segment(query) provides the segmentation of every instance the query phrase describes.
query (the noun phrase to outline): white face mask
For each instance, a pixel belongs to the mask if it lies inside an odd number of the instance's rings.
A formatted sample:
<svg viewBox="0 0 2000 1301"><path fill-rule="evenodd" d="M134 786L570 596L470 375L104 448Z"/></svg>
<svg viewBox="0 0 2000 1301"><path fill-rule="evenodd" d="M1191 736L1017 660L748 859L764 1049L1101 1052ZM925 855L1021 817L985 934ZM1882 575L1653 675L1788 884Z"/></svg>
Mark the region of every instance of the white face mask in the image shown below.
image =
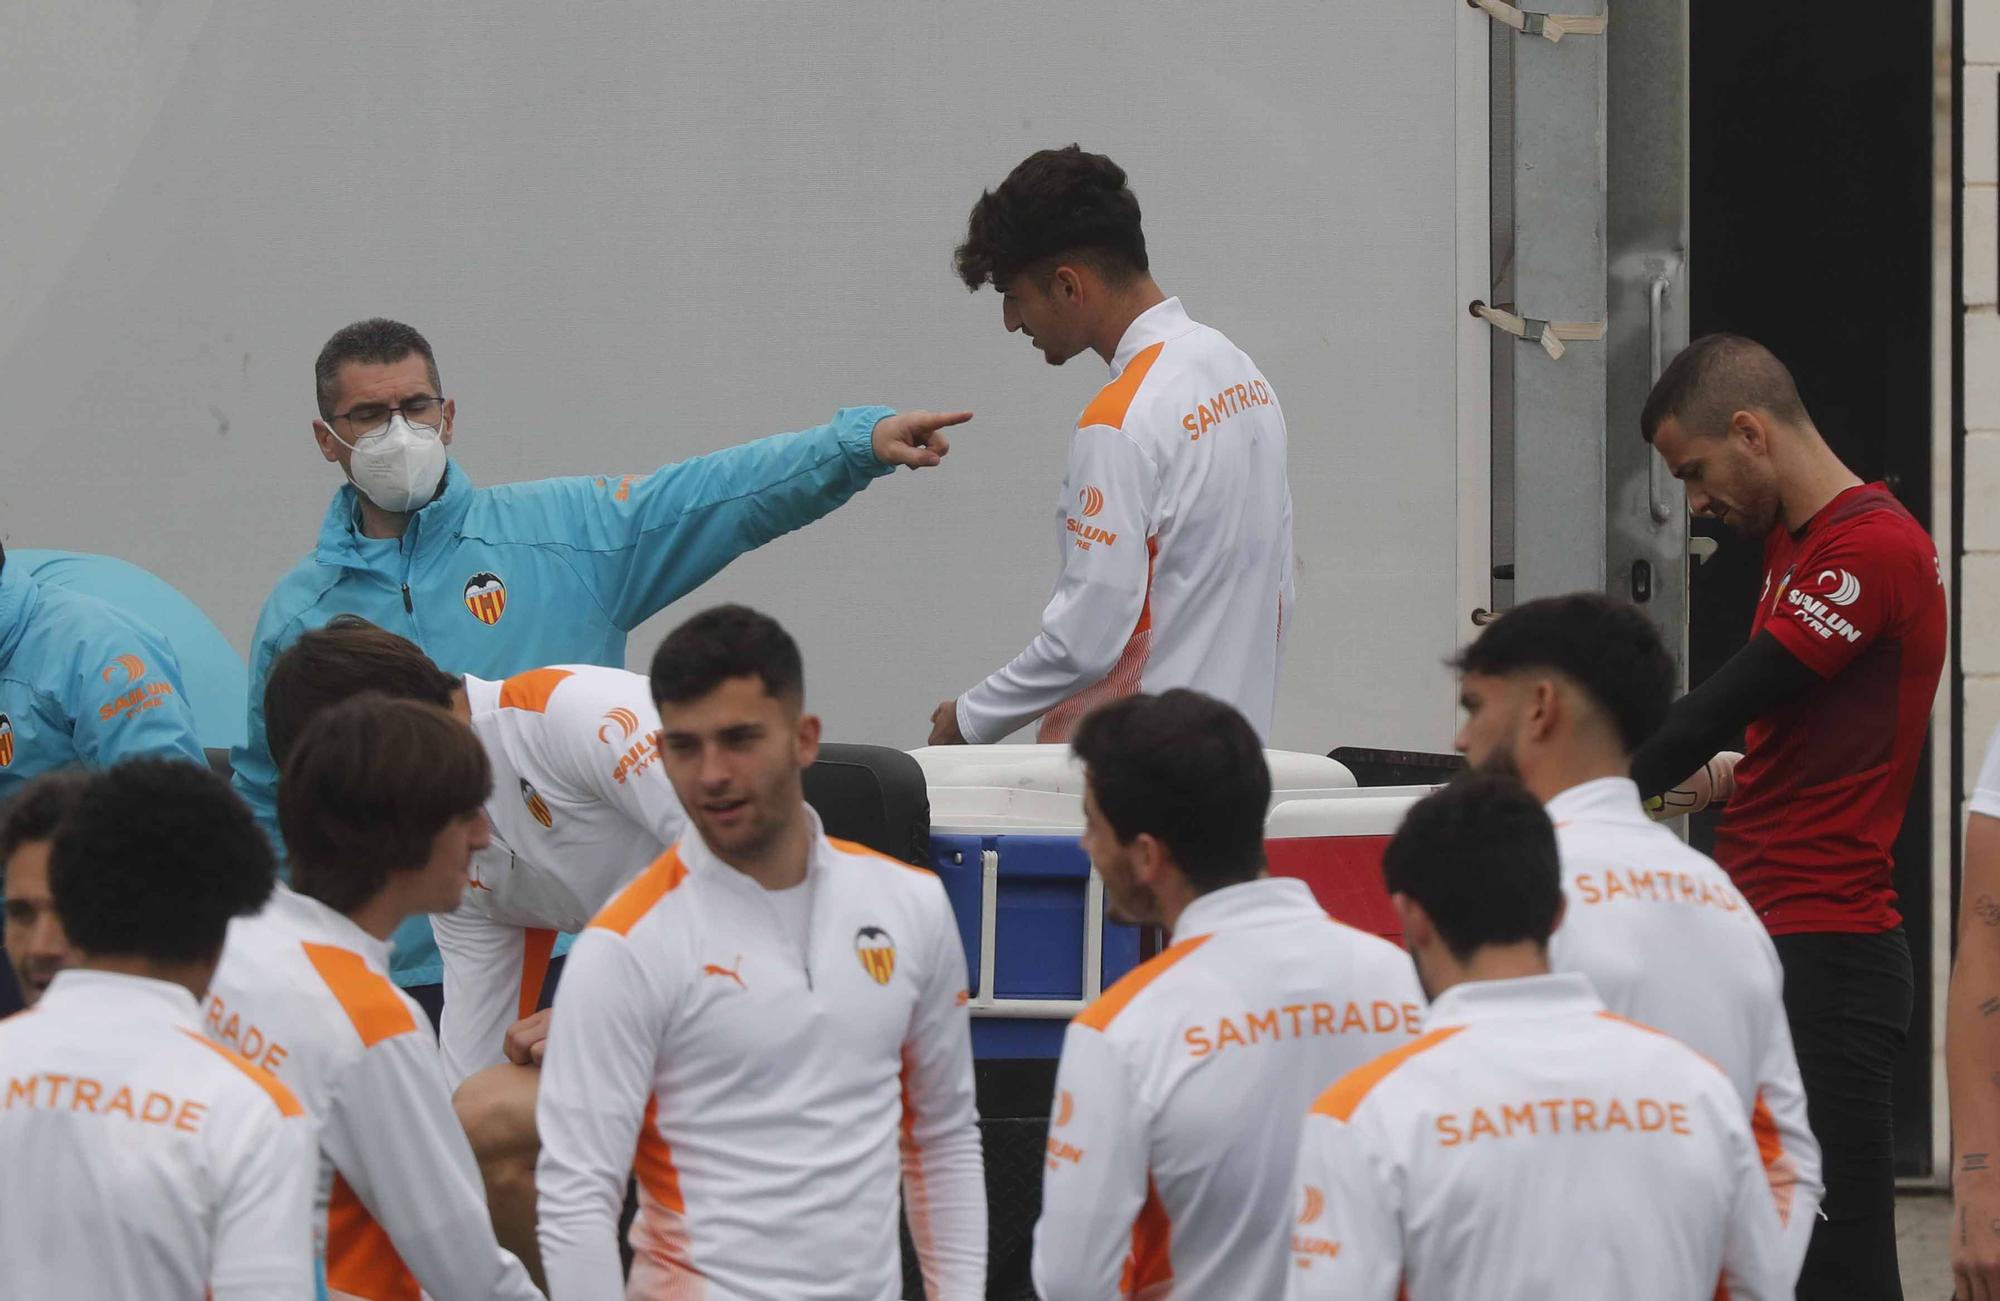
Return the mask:
<svg viewBox="0 0 2000 1301"><path fill-rule="evenodd" d="M333 436L351 449L349 476L355 487L382 510L400 514L415 511L432 500L445 469L448 457L437 427L410 424L399 411L385 424L362 435L352 444Z"/></svg>

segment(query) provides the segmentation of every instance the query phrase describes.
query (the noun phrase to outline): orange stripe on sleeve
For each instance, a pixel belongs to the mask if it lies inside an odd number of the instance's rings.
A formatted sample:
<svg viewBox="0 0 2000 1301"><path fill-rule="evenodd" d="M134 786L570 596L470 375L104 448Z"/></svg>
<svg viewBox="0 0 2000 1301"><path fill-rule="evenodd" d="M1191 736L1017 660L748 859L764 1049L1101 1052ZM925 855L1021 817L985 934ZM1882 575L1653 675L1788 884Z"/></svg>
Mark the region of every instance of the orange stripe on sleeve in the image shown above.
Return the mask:
<svg viewBox="0 0 2000 1301"><path fill-rule="evenodd" d="M1311 1114L1327 1115L1344 1121L1350 1118L1363 1099L1384 1079L1409 1059L1442 1043L1462 1030L1461 1025L1431 1031L1349 1073L1320 1095L1311 1109Z"/></svg>
<svg viewBox="0 0 2000 1301"><path fill-rule="evenodd" d="M370 968L360 954L334 946L301 942L302 949L359 1034L364 1048L416 1029L415 1018L388 978Z"/></svg>
<svg viewBox="0 0 2000 1301"><path fill-rule="evenodd" d="M1164 342L1152 345L1138 353L1119 376L1104 387L1083 411L1077 427L1102 426L1120 429L1146 375L1163 350Z"/></svg>
<svg viewBox="0 0 2000 1301"><path fill-rule="evenodd" d="M1149 1170L1146 1198L1133 1224L1130 1251L1121 1276L1120 1295L1140 1299L1164 1294L1166 1285L1173 1280L1171 1253L1172 1223L1158 1195L1156 1184Z"/></svg>
<svg viewBox="0 0 2000 1301"><path fill-rule="evenodd" d="M541 668L519 674L504 680L498 699L498 706L540 713L545 712L549 699L558 685L572 675L567 669Z"/></svg>
<svg viewBox="0 0 2000 1301"><path fill-rule="evenodd" d="M589 923L590 927L606 929L622 936L661 900L686 878L687 871L676 849L670 849L619 892Z"/></svg>
<svg viewBox="0 0 2000 1301"><path fill-rule="evenodd" d="M537 1010L546 980L557 935L553 929L529 928L524 930L523 964L518 999L518 1019L526 1019Z"/></svg>
<svg viewBox="0 0 2000 1301"><path fill-rule="evenodd" d="M328 1210L326 1254L326 1286L334 1296L366 1298L370 1301L419 1301L421 1288L395 1248L387 1232L374 1219L342 1175L335 1173Z"/></svg>
<svg viewBox="0 0 2000 1301"><path fill-rule="evenodd" d="M657 1121L658 1098L654 1095L648 1099L636 1148L634 1167L635 1177L651 1198L663 1208L678 1213L685 1213L685 1204L678 1170L673 1157L670 1145L660 1132Z"/></svg>
<svg viewBox="0 0 2000 1301"><path fill-rule="evenodd" d="M1789 1225L1796 1183L1796 1172L1788 1155L1785 1151L1774 1118L1760 1088L1756 1098L1751 1119L1760 1157L1769 1183L1781 1225Z"/></svg>
<svg viewBox="0 0 2000 1301"><path fill-rule="evenodd" d="M207 1038L197 1031L183 1027L181 1031L194 1041L214 1052L257 1084L270 1096L282 1115L288 1118L304 1115L304 1108L290 1089L271 1072L251 1062L234 1051Z"/></svg>
<svg viewBox="0 0 2000 1301"><path fill-rule="evenodd" d="M1100 1031L1105 1030L1134 998L1151 983L1202 946L1212 936L1204 935L1174 944L1125 975L1074 1019L1074 1023Z"/></svg>

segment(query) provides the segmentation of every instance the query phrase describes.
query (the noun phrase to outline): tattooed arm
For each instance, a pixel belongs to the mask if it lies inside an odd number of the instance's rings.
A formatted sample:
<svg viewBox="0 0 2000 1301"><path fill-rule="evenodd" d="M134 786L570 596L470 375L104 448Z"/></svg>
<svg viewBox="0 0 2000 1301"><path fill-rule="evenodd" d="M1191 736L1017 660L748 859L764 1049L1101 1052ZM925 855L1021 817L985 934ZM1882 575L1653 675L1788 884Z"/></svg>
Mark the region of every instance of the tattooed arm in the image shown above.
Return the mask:
<svg viewBox="0 0 2000 1301"><path fill-rule="evenodd" d="M2000 817L1978 811L1977 797L1965 831L1957 958L1951 976L1947 1007L1946 1056L1954 1143L1953 1168L1955 1211L1952 1234L1952 1260L1958 1298L1964 1301L2000 1301Z"/></svg>

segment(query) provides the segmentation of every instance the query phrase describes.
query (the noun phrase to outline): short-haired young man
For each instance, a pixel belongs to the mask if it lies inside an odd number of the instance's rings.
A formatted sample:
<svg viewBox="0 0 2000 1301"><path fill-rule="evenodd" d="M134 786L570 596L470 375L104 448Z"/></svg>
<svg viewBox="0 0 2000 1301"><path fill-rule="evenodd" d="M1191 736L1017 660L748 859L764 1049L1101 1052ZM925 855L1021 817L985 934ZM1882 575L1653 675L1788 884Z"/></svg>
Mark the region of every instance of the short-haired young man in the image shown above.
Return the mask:
<svg viewBox="0 0 2000 1301"><path fill-rule="evenodd" d="M56 832L50 868L55 902L73 949L74 965L56 975L35 1008L1 1022L0 1167L9 1186L0 1220L0 1272L7 1295L73 1298L164 1297L244 1301L314 1297L314 1128L294 1094L265 1070L201 1037L198 1002L216 967L230 920L260 907L273 886L274 864L268 843L225 783L206 768L180 760L136 759L93 776Z"/></svg>
<svg viewBox="0 0 2000 1301"><path fill-rule="evenodd" d="M334 1296L393 1301L423 1292L437 1298L533 1298L539 1295L520 1262L497 1245L471 1150L456 1121L435 1047L418 1004L391 983L387 970L389 938L405 916L450 909L463 892L472 855L487 840L483 804L491 774L479 742L447 711L413 702L366 695L322 710L290 742L278 792L280 824L292 869L292 889L280 886L261 913L235 922L207 1001L204 1028L210 1037L252 1057L294 1088L321 1121L319 1169L330 1193L324 1230L327 1286Z"/></svg>
<svg viewBox="0 0 2000 1301"><path fill-rule="evenodd" d="M17 987L27 1007L33 1007L58 973L72 964L72 951L56 910L49 878L49 860L55 833L88 784L88 775L73 769L45 773L28 784L0 810L0 891L4 891L4 945Z"/></svg>
<svg viewBox="0 0 2000 1301"><path fill-rule="evenodd" d="M1108 703L1086 717L1071 744L1086 767L1084 846L1104 882L1109 912L1118 920L1168 927L1173 945L1123 978L1070 1024L1064 1042L1032 1264L1037 1293L1047 1301L1111 1297L1123 1291L1152 1298L1280 1296L1291 1264L1280 1226L1290 1213L1299 1125L1310 1102L1328 1083L1416 1035L1422 997L1405 955L1394 944L1332 921L1302 882L1265 876L1263 839L1271 782L1257 735L1236 709L1197 692L1176 690Z"/></svg>
<svg viewBox="0 0 2000 1301"><path fill-rule="evenodd" d="M1634 756L1632 774L1648 799L1695 770L1739 732L1747 742L1716 837L1715 854L1773 936L1785 971L1784 996L1815 1133L1823 1149L1825 1201L1799 1283L1802 1297L1893 1296L1900 1290L1895 1219L1893 1078L1914 1006L1914 968L1895 899L1892 852L1907 809L1947 651L1947 611L1937 546L1882 483L1863 484L1822 439L1785 364L1764 347L1739 335L1717 334L1695 340L1661 373L1641 413L1641 432L1686 487L1689 508L1762 545L1765 576L1747 644L1674 706L1661 730Z"/></svg>
<svg viewBox="0 0 2000 1301"><path fill-rule="evenodd" d="M628 631L706 581L736 557L828 514L898 466L936 467L949 448L942 430L970 418L970 413L894 412L881 405L841 409L823 426L751 441L638 474L594 474L476 488L447 451L461 432L431 344L409 324L373 317L345 326L328 339L313 365L317 417L310 426L317 454L342 474L310 552L282 578L265 602L251 643L248 737L233 753L234 782L262 821L273 818L278 764L266 742L262 684L273 658L303 632L348 612L410 637L450 670L499 679L550 663L623 666ZM399 985L436 985L442 968L421 917L400 937L394 957ZM583 394L569 405L577 420L591 419L591 399ZM526 435L560 443L565 431L544 429ZM649 436L637 430L634 459Z"/></svg>
<svg viewBox="0 0 2000 1301"><path fill-rule="evenodd" d="M1269 736L1294 594L1291 499L1286 471L1287 429L1274 391L1252 360L1218 331L1196 322L1153 280L1137 201L1116 162L1074 146L1034 153L975 204L955 264L969 290L991 283L1001 296L1005 329L1024 333L1052 366L1090 350L1110 366L1110 381L1084 409L1072 434L1057 513L1058 577L1038 634L1011 662L933 712L931 743L997 742L1038 717L1041 741L1066 741L1089 707L1119 696L1188 686L1236 706L1261 736Z"/></svg>
<svg viewBox="0 0 2000 1301"><path fill-rule="evenodd" d="M1551 968L1584 974L1612 1011L1676 1036L1724 1068L1750 1116L1786 1239L1791 1276L1796 1278L1810 1240L1820 1195L1819 1150L1807 1122L1806 1103L1783 1006L1781 967L1770 937L1721 867L1648 817L1628 772L1632 750L1658 727L1672 697L1676 666L1653 624L1636 608L1595 592L1535 600L1508 611L1456 657L1466 718L1455 744L1475 768L1517 777L1541 800L1555 826L1567 910L1548 947Z"/></svg>
<svg viewBox="0 0 2000 1301"><path fill-rule="evenodd" d="M617 1226L628 1173L636 1167L641 1207L632 1227L631 1296L700 1295L722 1301L899 1296L898 1177L930 1298L967 1301L984 1296L987 1215L973 1088L964 954L944 891L933 874L826 836L802 794L802 773L817 755L821 721L805 712L799 648L771 618L728 605L695 616L666 637L653 662L651 680L662 723L662 762L691 820L686 835L595 918L575 947L557 995L540 1096L539 1226L544 1266L556 1301L622 1295Z"/></svg>
<svg viewBox="0 0 2000 1301"><path fill-rule="evenodd" d="M371 690L446 708L468 724L486 752L494 783L485 807L493 841L478 853L463 903L432 918L443 966L445 998L438 1032L447 1079L454 1087L474 1074L507 1061L502 1045L511 1026L536 1012L557 932L577 932L623 886L679 837L685 818L657 763L657 717L644 676L589 664L536 668L499 681L443 673L414 642L353 616L339 616L323 628L304 633L274 661L266 686L266 718L274 753L283 755L302 726L329 705Z"/></svg>
<svg viewBox="0 0 2000 1301"><path fill-rule="evenodd" d="M1565 910L1553 830L1536 797L1510 778L1475 773L1414 805L1387 851L1383 873L1430 1006L1423 1036L1352 1073L1321 1095L1307 1118L1299 1158L1297 1211L1288 1225L1295 1265L1288 1294L1294 1298L1526 1301L1773 1299L1792 1295L1777 1219L1743 1104L1721 1070L1676 1039L1609 1013L1581 973L1550 974L1545 945Z"/></svg>

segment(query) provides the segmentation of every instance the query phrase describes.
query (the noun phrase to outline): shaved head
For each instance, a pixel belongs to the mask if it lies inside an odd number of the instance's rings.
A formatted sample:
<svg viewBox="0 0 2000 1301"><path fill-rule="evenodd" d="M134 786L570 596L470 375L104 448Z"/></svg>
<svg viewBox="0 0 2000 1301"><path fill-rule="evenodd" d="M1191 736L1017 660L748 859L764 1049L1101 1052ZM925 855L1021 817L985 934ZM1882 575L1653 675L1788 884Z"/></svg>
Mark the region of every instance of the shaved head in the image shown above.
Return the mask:
<svg viewBox="0 0 2000 1301"><path fill-rule="evenodd" d="M1689 434L1713 438L1725 433L1735 411L1757 410L1788 426L1804 422L1807 414L1791 372L1767 347L1739 335L1719 333L1697 338L1672 360L1653 387L1641 413L1642 436L1650 444L1664 422L1671 418Z"/></svg>

